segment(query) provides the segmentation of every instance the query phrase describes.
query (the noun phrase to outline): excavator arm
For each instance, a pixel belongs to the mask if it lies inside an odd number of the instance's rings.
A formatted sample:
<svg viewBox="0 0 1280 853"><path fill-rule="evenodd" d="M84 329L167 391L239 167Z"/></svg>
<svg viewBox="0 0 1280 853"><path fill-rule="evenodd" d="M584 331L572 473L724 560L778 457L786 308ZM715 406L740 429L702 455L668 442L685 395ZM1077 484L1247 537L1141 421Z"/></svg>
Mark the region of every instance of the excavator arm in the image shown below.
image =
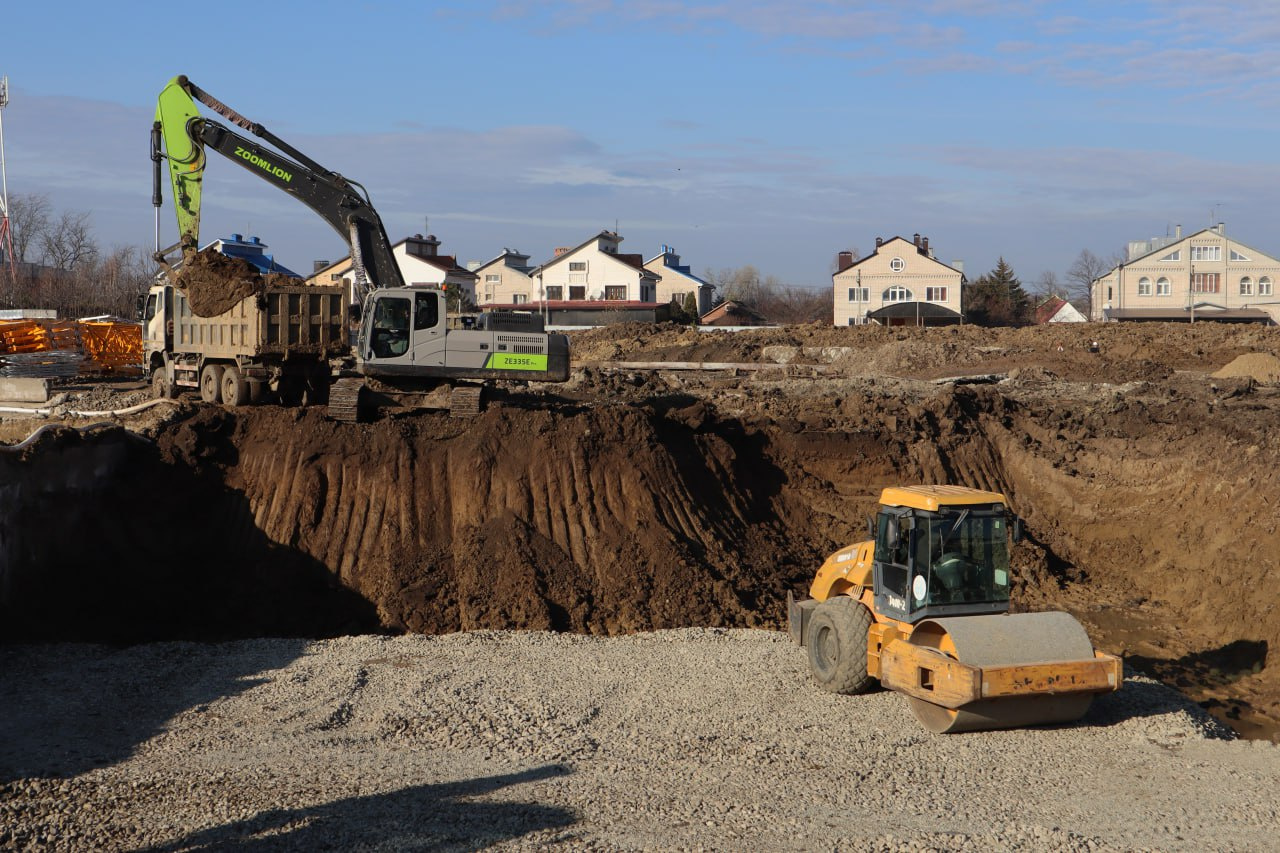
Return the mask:
<svg viewBox="0 0 1280 853"><path fill-rule="evenodd" d="M208 148L213 150L309 206L349 243L356 280L355 297L361 304L371 287L399 287L405 285L384 227L362 186L320 165L256 123L252 122L211 96L181 75L170 80L159 96L152 132L153 203L158 209L162 203L163 163L167 160L179 231L179 243L157 252L157 260L164 263L167 253L179 247L185 259L198 250L202 179ZM196 100L274 147L268 147L223 125L200 116Z"/></svg>

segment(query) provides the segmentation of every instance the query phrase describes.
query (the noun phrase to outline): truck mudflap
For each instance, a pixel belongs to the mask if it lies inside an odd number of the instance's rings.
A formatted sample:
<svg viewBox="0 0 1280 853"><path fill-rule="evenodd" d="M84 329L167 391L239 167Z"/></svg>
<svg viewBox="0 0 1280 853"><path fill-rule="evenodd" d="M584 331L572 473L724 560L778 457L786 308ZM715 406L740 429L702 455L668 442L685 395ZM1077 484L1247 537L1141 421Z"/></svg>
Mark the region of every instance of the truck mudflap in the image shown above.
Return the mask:
<svg viewBox="0 0 1280 853"><path fill-rule="evenodd" d="M957 709L980 700L1045 695L1112 692L1121 688L1123 664L1119 657L1098 651L1089 659L978 666L957 660L936 649L899 640L891 643L881 651L880 680L885 687L948 709Z"/></svg>

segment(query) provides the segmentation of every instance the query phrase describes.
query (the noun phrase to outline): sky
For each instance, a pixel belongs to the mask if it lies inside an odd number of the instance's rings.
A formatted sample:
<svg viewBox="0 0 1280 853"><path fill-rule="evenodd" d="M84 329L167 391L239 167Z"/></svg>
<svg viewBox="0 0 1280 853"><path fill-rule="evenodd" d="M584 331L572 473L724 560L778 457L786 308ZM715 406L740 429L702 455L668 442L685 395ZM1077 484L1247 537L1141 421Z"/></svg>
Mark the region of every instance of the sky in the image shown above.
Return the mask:
<svg viewBox="0 0 1280 853"><path fill-rule="evenodd" d="M86 212L100 246L155 248L148 136L157 94L178 73L317 161L365 186L393 241L426 231L463 264L518 249L538 264L608 228L623 235L621 250L651 258L670 244L696 274L750 265L786 285L829 289L838 251L872 252L876 237L927 235L939 261L960 260L971 281L1005 257L1024 284L1065 273L1083 248L1107 257L1134 241L1226 222L1228 236L1280 257L1275 141L1280 122L1280 5L1273 0L1108 2L938 0L885 2L638 0L399 2L262 2L236 5L50 0L6 5L0 13L0 74L9 79L9 103L2 113L8 195L46 194L56 212ZM237 165L212 155L204 181L202 243L233 233L258 235L279 261L300 272L347 255L347 243L310 210ZM168 187L159 221L163 246L177 239Z"/></svg>

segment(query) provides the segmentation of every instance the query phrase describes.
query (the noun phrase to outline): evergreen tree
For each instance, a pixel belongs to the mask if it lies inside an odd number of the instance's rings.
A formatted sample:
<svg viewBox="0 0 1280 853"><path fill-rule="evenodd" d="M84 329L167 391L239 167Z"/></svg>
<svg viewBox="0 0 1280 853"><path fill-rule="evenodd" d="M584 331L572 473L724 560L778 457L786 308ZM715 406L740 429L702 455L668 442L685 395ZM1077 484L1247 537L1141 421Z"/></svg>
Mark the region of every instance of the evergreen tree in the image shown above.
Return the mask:
<svg viewBox="0 0 1280 853"><path fill-rule="evenodd" d="M995 269L965 287L963 311L968 322L985 326L1002 326L1023 325L1029 321L1030 303L1028 296L1010 265L1001 256Z"/></svg>

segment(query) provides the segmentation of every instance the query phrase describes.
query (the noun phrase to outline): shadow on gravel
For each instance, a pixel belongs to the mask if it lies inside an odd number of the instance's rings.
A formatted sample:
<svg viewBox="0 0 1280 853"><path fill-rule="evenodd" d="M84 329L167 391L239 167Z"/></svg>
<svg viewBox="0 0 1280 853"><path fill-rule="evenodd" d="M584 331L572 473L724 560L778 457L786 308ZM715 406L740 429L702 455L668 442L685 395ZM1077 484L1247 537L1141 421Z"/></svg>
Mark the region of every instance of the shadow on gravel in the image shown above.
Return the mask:
<svg viewBox="0 0 1280 853"><path fill-rule="evenodd" d="M561 765L548 765L521 772L454 783L415 786L391 793L350 798L310 807L264 811L253 818L198 832L153 850L159 853L213 850L311 850L371 847L384 850L455 851L481 850L540 830L566 828L577 822L577 814L566 808L527 802L477 802L469 800L507 787L565 775L571 771Z"/></svg>
<svg viewBox="0 0 1280 853"><path fill-rule="evenodd" d="M164 731L166 722L189 709L199 710L215 700L252 689L267 678L258 674L285 667L304 652L306 640L271 640L221 644L170 643L122 648L82 645L0 646L0 784L23 778L69 777L126 760L143 743Z"/></svg>
<svg viewBox="0 0 1280 853"><path fill-rule="evenodd" d="M1118 725L1130 720L1182 713L1193 719L1207 738L1230 740L1238 737L1233 730L1214 718L1198 705L1172 688L1160 683L1132 680L1133 673L1126 665L1125 681L1120 691L1096 696L1088 712L1077 725L1082 727Z"/></svg>

